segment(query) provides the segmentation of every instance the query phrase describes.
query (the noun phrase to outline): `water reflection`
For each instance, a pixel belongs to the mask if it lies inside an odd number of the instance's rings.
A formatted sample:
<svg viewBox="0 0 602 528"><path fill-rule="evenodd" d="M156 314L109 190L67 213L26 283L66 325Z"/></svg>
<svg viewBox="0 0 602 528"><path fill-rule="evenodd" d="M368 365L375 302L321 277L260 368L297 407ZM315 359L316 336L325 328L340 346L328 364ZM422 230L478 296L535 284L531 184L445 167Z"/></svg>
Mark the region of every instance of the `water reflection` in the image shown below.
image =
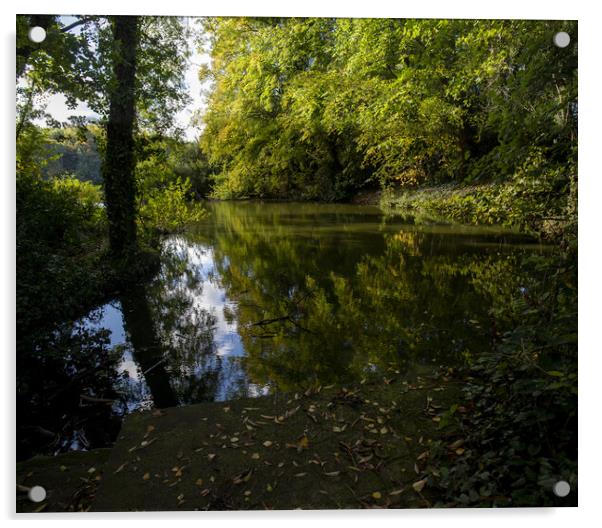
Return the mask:
<svg viewBox="0 0 602 528"><path fill-rule="evenodd" d="M384 217L377 208L339 205L210 203L210 218L183 235L167 238L163 246L163 263L159 274L147 284L134 285L111 303L37 341L36 348L45 362L43 380L33 381L33 365L19 366L19 372L30 373L20 381L24 409L17 416L29 418L22 428L42 425L55 440L47 442L54 450L102 445L115 431L109 428L100 436L101 425L135 409L179 405L300 389L312 383L344 383L393 365L402 371L417 370L434 364L452 366L471 358L500 337L511 322L499 318L500 309L538 280L537 271L530 268L528 255L546 250L525 238L496 230L413 224L411 219ZM64 384L69 386L61 400L50 393Z"/></svg>
<svg viewBox="0 0 602 528"><path fill-rule="evenodd" d="M107 306L100 324L115 330L112 335L124 335L122 362L118 368L123 374L120 388L127 410L152 406L165 407L205 401L223 400L261 391L248 386L241 361L244 350L237 328L237 322L229 316L233 308L215 275L211 248L188 242L184 237L174 237L166 240L164 247L164 263L158 276L147 285L137 285L121 295L118 309L115 305Z"/></svg>

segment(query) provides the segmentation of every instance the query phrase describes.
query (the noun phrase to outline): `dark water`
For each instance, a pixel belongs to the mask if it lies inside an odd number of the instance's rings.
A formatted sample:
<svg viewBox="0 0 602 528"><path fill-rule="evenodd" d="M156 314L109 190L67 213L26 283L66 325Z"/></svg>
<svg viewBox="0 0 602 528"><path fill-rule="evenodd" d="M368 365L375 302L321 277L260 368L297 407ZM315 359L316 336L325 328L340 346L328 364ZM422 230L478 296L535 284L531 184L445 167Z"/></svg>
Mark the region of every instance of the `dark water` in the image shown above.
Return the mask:
<svg viewBox="0 0 602 528"><path fill-rule="evenodd" d="M137 285L81 320L66 324L40 341L39 351L44 360L42 390L24 404L32 421L23 452L45 443L52 451L87 448L108 444L116 435L121 416L136 409L180 405L301 389L315 383L347 383L393 365L402 372L419 372L434 366L462 365L490 345L504 329L496 314L538 278L528 265L530 255L548 250L530 239L503 230L435 225L414 225L411 219L385 216L379 209L365 206L300 204L210 203L208 218L186 233L164 239L161 272L149 283Z"/></svg>

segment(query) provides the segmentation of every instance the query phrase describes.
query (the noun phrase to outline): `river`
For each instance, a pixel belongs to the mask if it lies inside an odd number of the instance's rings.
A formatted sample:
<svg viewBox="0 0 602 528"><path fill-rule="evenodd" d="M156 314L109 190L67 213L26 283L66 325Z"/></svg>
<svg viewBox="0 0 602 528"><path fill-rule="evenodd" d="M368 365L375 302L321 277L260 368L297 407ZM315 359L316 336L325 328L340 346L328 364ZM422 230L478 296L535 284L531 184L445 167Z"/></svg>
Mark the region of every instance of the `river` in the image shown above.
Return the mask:
<svg viewBox="0 0 602 528"><path fill-rule="evenodd" d="M294 392L316 384L347 384L375 372L422 373L434 368L454 368L467 363L500 336L504 322L496 315L518 295L528 295L529 284L537 278L537 271L527 264L532 253L544 253L550 249L527 237L498 228L469 227L415 222L412 218L387 215L376 207L334 204L214 202L203 205L209 210L206 219L181 234L169 236L162 241L162 269L151 281L133 286L104 306L97 307L83 318L58 327L39 345L42 352L54 355L53 366L40 373L44 384L55 379L58 393L43 401L28 401L30 415L39 417L44 429L60 434L54 450L85 449L106 445L115 438L122 416L135 410L262 395L275 391Z"/></svg>

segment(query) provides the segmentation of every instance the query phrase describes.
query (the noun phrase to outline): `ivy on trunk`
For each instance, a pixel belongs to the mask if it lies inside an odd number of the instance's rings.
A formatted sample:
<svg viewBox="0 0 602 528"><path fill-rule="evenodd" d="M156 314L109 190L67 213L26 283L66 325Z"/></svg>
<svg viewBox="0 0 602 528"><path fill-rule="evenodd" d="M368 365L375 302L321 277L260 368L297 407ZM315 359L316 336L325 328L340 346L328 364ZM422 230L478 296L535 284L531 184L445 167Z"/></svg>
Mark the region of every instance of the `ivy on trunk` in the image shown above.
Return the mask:
<svg viewBox="0 0 602 528"><path fill-rule="evenodd" d="M115 46L114 63L114 80L110 94L110 106L107 127L107 139L103 173L107 213L109 224L109 239L112 253L117 256L124 254L136 246L136 185L134 173L135 164L133 131L136 113L135 108L136 54L138 39L138 21L136 16L114 16L113 21L113 34Z"/></svg>

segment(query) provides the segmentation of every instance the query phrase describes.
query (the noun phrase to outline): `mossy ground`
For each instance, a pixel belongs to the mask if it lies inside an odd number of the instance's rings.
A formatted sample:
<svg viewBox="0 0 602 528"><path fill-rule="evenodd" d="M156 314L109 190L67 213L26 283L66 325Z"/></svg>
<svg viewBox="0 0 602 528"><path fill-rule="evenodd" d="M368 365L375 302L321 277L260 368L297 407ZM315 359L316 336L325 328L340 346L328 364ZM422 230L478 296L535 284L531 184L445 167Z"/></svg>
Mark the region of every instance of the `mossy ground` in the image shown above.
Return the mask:
<svg viewBox="0 0 602 528"><path fill-rule="evenodd" d="M16 510L19 513L84 511L89 508L94 496L95 490L102 477L102 468L108 459L111 449L94 449L88 452L71 452L54 457L50 456L37 456L17 464L17 487ZM27 490L34 486L42 486L47 492L46 500L41 503L35 503L28 499Z"/></svg>
<svg viewBox="0 0 602 528"><path fill-rule="evenodd" d="M304 393L210 403L138 413L128 417L106 463L101 466L93 459L94 473L81 464L81 483L88 486L92 476L94 487L87 492L88 504L77 504L82 510L108 511L286 509L389 508L416 508L433 506L438 499L430 487L426 469L431 441L442 439L451 444L455 439L439 427L439 415L459 393L457 387L437 377L420 377L410 382L394 379L369 382L345 389L324 387ZM24 483L45 482L56 487L54 481L42 479L50 465L31 470L31 465L20 470L34 472ZM64 457L55 457L55 479L77 476L74 470L60 471ZM59 511L67 503L54 498L43 511ZM61 494L74 483L69 480Z"/></svg>

